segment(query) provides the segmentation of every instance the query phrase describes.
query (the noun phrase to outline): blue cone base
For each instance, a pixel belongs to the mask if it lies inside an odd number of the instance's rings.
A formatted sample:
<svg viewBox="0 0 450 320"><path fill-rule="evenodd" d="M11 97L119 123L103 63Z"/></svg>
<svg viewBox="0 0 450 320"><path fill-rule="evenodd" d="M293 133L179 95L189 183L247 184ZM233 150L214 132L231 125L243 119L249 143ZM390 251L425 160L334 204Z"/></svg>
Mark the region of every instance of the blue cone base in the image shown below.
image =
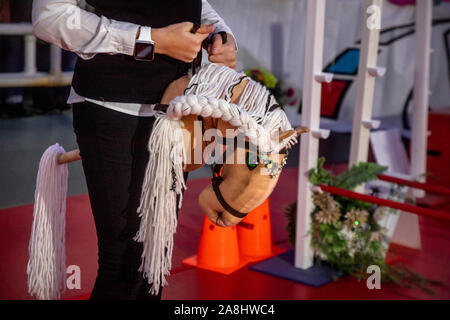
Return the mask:
<svg viewBox="0 0 450 320"><path fill-rule="evenodd" d="M294 264L295 256L294 250L290 250L272 258L265 260L250 267L249 269L255 271L275 276L307 285L315 287L321 286L333 281L339 277L339 272L325 265L315 265L305 270L296 268Z"/></svg>

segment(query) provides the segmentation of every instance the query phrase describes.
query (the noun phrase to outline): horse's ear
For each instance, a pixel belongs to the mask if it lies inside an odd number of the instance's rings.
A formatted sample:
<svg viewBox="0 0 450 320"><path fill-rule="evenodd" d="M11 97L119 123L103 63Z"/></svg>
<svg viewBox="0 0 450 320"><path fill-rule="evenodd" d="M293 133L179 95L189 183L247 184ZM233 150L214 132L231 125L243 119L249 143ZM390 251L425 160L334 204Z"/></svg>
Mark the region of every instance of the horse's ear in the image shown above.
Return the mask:
<svg viewBox="0 0 450 320"><path fill-rule="evenodd" d="M281 132L279 136L279 140L280 142L286 139L291 137L294 133L297 137L299 136L303 133L306 133L310 131L309 128L305 127L299 127L297 128Z"/></svg>

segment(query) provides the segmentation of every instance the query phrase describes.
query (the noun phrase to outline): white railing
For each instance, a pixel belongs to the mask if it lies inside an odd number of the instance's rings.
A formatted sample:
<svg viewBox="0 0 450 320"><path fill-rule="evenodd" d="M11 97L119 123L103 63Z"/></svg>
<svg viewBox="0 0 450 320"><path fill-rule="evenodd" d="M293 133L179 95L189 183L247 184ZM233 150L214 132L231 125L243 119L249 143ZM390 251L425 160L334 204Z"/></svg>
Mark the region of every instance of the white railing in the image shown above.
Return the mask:
<svg viewBox="0 0 450 320"><path fill-rule="evenodd" d="M24 71L15 73L0 73L0 87L21 87L44 86L65 86L70 85L73 76L73 72L62 72L61 68L62 54L61 50L58 46L51 45L50 52L50 70L48 73L44 72L38 72L36 65L36 38L33 34L31 23L0 23L0 35L20 35L24 36Z"/></svg>

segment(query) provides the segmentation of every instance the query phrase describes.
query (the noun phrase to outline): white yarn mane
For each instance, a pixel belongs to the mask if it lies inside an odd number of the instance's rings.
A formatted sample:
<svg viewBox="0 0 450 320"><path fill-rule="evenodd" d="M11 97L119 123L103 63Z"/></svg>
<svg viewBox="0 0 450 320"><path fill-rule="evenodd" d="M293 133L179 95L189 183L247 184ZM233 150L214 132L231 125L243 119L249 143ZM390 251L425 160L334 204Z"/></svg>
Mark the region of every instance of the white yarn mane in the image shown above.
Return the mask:
<svg viewBox="0 0 450 320"><path fill-rule="evenodd" d="M292 129L287 117L281 107L268 112L267 108L278 103L265 87L245 75L227 67L209 64L200 69L191 79L184 95L177 97L170 102L166 113L161 111L155 112L156 119L148 145L150 157L146 170L138 212L141 218L140 228L136 235L135 240L143 243L142 262L140 268L151 287L151 293L158 293L160 287L167 284L165 277L170 274L173 244L173 238L177 225L176 208L179 195L178 208L182 205L182 192L186 187L183 175L183 163L186 158L183 140L173 134L183 127L181 117L192 114L221 119L236 127L264 152L276 152L297 142L295 134L279 144L277 132ZM237 104L230 103L233 88L244 80L250 80L246 85Z"/></svg>

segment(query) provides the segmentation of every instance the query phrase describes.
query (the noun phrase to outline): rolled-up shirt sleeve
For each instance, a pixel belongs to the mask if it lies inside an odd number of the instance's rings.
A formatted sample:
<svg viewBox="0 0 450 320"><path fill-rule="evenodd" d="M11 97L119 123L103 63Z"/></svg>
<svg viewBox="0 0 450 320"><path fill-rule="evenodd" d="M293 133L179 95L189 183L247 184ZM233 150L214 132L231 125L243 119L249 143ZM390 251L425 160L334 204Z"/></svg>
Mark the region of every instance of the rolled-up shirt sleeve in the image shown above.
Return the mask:
<svg viewBox="0 0 450 320"><path fill-rule="evenodd" d="M207 0L202 0L202 11L201 20L202 24L212 24L212 22L215 26L215 30L214 33L220 32L223 31L232 35L236 41L236 38L231 29L212 7L208 2ZM237 49L237 40L236 42L236 51Z"/></svg>
<svg viewBox="0 0 450 320"><path fill-rule="evenodd" d="M33 32L38 38L67 50L74 52L84 59L88 59L92 58L99 53L133 55L136 36L139 25L131 23L113 20L103 16L99 16L95 14L82 9L78 5L79 0L34 0L33 5L32 16Z"/></svg>

